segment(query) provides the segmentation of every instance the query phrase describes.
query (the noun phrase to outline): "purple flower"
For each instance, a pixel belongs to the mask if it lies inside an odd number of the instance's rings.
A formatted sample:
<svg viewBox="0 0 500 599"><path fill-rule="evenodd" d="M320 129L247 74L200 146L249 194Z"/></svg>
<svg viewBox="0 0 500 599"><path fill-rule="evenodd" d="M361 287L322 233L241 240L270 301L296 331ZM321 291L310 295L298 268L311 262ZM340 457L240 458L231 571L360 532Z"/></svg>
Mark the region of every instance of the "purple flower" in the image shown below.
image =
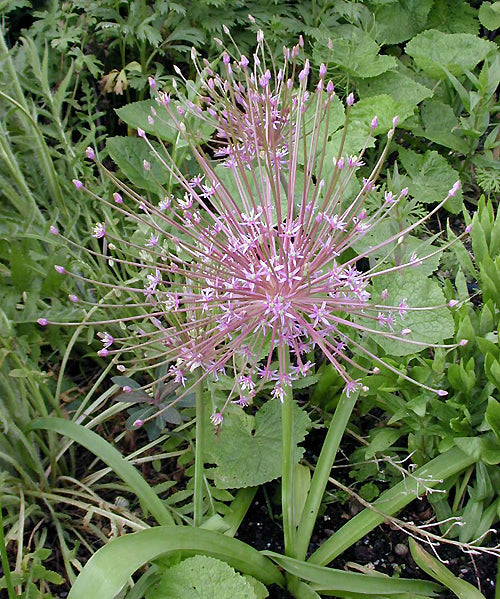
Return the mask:
<svg viewBox="0 0 500 599"><path fill-rule="evenodd" d="M364 374L379 372L379 366L395 369L364 348L360 335L367 334L413 343L401 319L412 309L411 298L395 301L393 305L379 305L380 292L372 299L372 279L388 269L398 272L423 261L415 255L406 263L387 268L396 244L426 218L359 254L357 245L365 234L382 224L396 204L404 200L407 190L396 193L387 191L379 209L372 209L366 199L377 190L378 163L356 196L344 202L342 193L363 163L364 149L359 156L341 155L334 162L325 160L328 140L322 131L332 109L334 93L331 83L308 92L305 82L314 75L308 61L301 72L296 64L301 44L284 53L284 64L277 69L270 58L250 66L246 56L236 57L233 70L226 69L226 79L199 64L201 107L191 102L166 102L163 94L157 91L158 117L173 123L197 163L200 175L184 174L168 155L160 154L143 129L136 130L176 184L174 195L155 204L114 179L122 194L129 199L125 205L119 193L114 193L115 204L102 200L137 223L139 230L150 229L142 246L127 238L120 240L120 253L113 261L135 267L144 285L115 285L121 296L130 291L127 309L137 314L126 318L127 334L115 340L110 333L99 333L104 345L99 355L115 354L144 348L147 364L167 364L168 376L184 386L190 373L201 367L205 377L216 377L227 368L236 368L234 388L226 400L244 404L267 383L272 383L272 396L281 400L294 379L306 375L312 366L307 357L314 348L321 350L344 380L347 396L363 387L346 364ZM211 141L217 161L207 153L207 144L194 133L201 128L179 118L186 114L191 122L208 123L216 132ZM378 364L370 371L356 365L351 349ZM210 416L215 427L222 423L224 406ZM92 236L99 238L105 236L105 225L99 222ZM378 271L375 257L388 252ZM366 269L362 259L372 258L375 265ZM322 64L318 74L322 81L328 66ZM441 204L459 190L456 183ZM353 93L346 98L347 108L355 102ZM291 352L291 364L287 366L286 347ZM391 304L386 289L380 297ZM378 125L375 116L371 122L371 131ZM260 31L257 40L262 45L263 35ZM228 52L222 62L230 64ZM113 343L121 349L108 350ZM415 341L417 351L424 345ZM426 389L442 393L416 382Z"/></svg>

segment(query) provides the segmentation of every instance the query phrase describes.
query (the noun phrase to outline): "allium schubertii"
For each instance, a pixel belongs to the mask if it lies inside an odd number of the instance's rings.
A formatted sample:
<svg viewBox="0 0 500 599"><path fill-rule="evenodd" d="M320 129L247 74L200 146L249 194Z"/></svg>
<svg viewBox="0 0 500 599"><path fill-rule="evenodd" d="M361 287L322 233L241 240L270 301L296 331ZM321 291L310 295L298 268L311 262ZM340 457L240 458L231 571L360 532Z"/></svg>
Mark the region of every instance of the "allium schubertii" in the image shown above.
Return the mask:
<svg viewBox="0 0 500 599"><path fill-rule="evenodd" d="M252 60L238 52L222 48L221 75L193 55L200 85L191 100L170 97L150 78L150 86L156 101L144 126L136 131L175 184L157 203L144 198L101 165L90 147L86 157L98 163L119 188L110 199L98 199L115 210L121 219L132 219L140 229L150 229L144 246L109 231L108 222L96 223L92 235L102 243L102 251L86 250L108 261L110 270L125 265L136 268L144 286L95 282L57 265L55 269L107 293L100 309L111 311L109 319L99 319L100 356L113 358L120 372L137 365L129 352L146 351L145 364L165 365L167 377L184 386L194 371L200 377L216 377L230 369L234 374L234 385L225 402L212 414L211 421L219 427L229 401L245 406L265 384L279 401L295 379L307 374L312 367L311 357L320 350L343 378L348 396L363 385L361 379L386 367L408 380L409 376L385 362L363 344L365 335L410 343L417 351L431 344L412 339L412 332L404 323L410 310L433 310L447 305L412 307L411 296L392 303L387 291L373 293L374 278L419 267L423 258L413 253L409 259L396 261L397 249L413 231L441 207L459 188L458 181L438 206L419 221L375 244L359 250L360 240L383 223L401 202L408 201L406 188L396 192L377 187L377 180L397 124L396 116L372 172L359 183L357 193L348 195L379 122L374 115L364 147L357 155L345 155L342 138L335 157L328 153L330 121L345 112L344 138L355 96L349 95L342 107L323 63L314 75L307 60L300 62L302 40L292 49L284 48L281 68L266 55L264 37L260 31ZM200 174L188 176L174 161L171 148L151 142L157 124L175 127L194 158ZM112 314L119 304L138 314L119 319ZM69 299L87 309L93 304L71 294ZM75 187L97 198L80 180L74 180ZM413 381L440 396L447 392ZM144 171L153 177L150 162L144 161ZM200 128L214 132L203 140ZM366 200L378 193L378 204ZM113 333L120 320L122 333ZM370 370L357 362L372 363ZM431 347L457 347L443 344Z"/></svg>

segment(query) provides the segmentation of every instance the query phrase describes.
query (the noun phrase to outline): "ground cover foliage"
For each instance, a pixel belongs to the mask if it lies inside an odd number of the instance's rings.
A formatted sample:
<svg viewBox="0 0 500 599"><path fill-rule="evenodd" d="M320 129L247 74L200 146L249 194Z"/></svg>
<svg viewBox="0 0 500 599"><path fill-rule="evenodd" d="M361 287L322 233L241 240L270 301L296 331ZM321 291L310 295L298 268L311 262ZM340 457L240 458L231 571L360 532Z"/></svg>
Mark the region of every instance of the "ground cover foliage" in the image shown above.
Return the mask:
<svg viewBox="0 0 500 599"><path fill-rule="evenodd" d="M500 24L499 2L378 0L305 2L204 0L200 2L33 2L1 1L0 74L0 276L2 280L0 372L0 487L3 523L1 588L25 597L55 597L63 591L90 593L79 573L92 554L96 556L90 576L112 594L125 581L124 597L238 596L258 599L285 582L275 563L289 574L293 596L384 597L477 596L432 555L430 543L496 546L495 527L500 516L500 351L498 341L500 261L498 84L500 69L496 32ZM224 67L216 37L227 41L226 25L242 54L251 56L260 29L276 60L303 35L301 69L307 57L315 74L325 62L341 106L354 93L349 129L343 129L344 113L329 123L325 160L361 151L375 114L379 120L361 169L345 196L353 198L381 156L382 139L400 117L370 210L375 210L384 190L409 188L408 198L351 250L359 254L424 218L460 179L462 188L423 226L419 226L396 251L400 264L454 242L410 273L377 281L375 292L397 299L415 298L414 306L453 303L437 321L409 313L404 324L425 342L468 340L466 345L415 352L408 344L366 336L363 346L393 369L370 374L346 425L358 447L349 446L349 469L340 491L329 485L321 509L344 509L353 494L365 509L335 531L308 563L273 553L266 557L233 539L259 485L273 484L282 475L279 403L268 384L254 399L250 411L230 406L217 439L209 419L212 408L219 407L235 385L230 375L208 383L203 395L207 408L202 424L207 454L201 499L195 487L196 400L194 391L170 408L180 389L165 382L162 367L122 375L102 353L91 307L86 315L68 295L94 303L94 290L83 280L72 282L60 276L53 266L73 268L88 279L111 283L113 263L84 254L81 246L101 254L102 244L92 233L96 221L117 225L116 216L97 197L111 198L116 186L86 158L85 147L93 147L100 163L149 202L158 203L176 184L136 131L158 136L182 171L195 176L193 151L171 124L160 130L147 122L155 102L148 78L153 77L157 88L175 97L186 79L193 94L200 82L190 54L193 44L218 72ZM363 581L320 569L380 523L423 493L434 510L433 528L399 524L422 545L410 545L415 563L449 591L424 583L409 590L403 582L365 574ZM294 507L300 515L311 480L307 430L327 427L342 400L345 381L317 348L309 375L294 382L296 459ZM121 223L120 236L144 247L150 232L131 221ZM130 264L120 263L119 277L133 284L138 272ZM81 327L38 326L40 316L59 322L82 322ZM120 556L137 553L136 570L120 570ZM96 198L78 193L71 180L84 181ZM374 365L366 354L356 354L357 362L369 371ZM282 523L280 502L268 502L275 519ZM132 315L126 305L114 311L118 320ZM54 226L73 243L66 244L49 232ZM172 528L195 521L206 530ZM125 533L140 532L140 548ZM208 143L213 133L209 126L199 137ZM203 555L185 559L194 545ZM483 580L482 596L494 596ZM232 458L244 449L244 464ZM105 581L95 577L100 570L110 574ZM449 392L440 397L424 386ZM460 237L471 223L470 237ZM188 589L186 571L193 572Z"/></svg>

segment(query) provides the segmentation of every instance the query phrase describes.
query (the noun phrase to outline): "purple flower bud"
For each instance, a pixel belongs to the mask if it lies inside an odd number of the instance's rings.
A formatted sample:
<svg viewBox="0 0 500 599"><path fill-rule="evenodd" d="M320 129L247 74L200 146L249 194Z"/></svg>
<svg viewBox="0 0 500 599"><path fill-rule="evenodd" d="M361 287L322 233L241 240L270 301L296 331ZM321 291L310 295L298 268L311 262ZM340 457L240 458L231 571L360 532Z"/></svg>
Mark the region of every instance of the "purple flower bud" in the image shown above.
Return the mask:
<svg viewBox="0 0 500 599"><path fill-rule="evenodd" d="M59 230L53 225L51 225L49 231L50 229L50 233L54 235L58 235L59 234Z"/></svg>
<svg viewBox="0 0 500 599"><path fill-rule="evenodd" d="M326 89L329 94L332 94L334 91L334 85L332 81L331 80L327 83L327 87Z"/></svg>
<svg viewBox="0 0 500 599"><path fill-rule="evenodd" d="M57 265L54 265L54 269L60 274L65 274L66 272L65 268L61 266Z"/></svg>
<svg viewBox="0 0 500 599"><path fill-rule="evenodd" d="M346 101L346 105L350 107L351 106L354 104L355 100L354 94L352 92L347 96Z"/></svg>
<svg viewBox="0 0 500 599"><path fill-rule="evenodd" d="M327 68L325 64L323 63L321 63L319 70L319 75L322 79L323 78L326 76L327 72Z"/></svg>
<svg viewBox="0 0 500 599"><path fill-rule="evenodd" d="M89 160L95 160L95 154L93 149L90 146L86 148L86 155Z"/></svg>
<svg viewBox="0 0 500 599"><path fill-rule="evenodd" d="M470 233L473 227L472 223L470 224L465 228L465 232L466 234Z"/></svg>
<svg viewBox="0 0 500 599"><path fill-rule="evenodd" d="M137 429L142 427L144 423L143 420L140 419L136 419L133 423L133 428Z"/></svg>
<svg viewBox="0 0 500 599"><path fill-rule="evenodd" d="M148 117L148 123L151 125L155 124L154 123L154 119L150 114Z"/></svg>
<svg viewBox="0 0 500 599"><path fill-rule="evenodd" d="M410 190L406 187L401 190L400 195L402 197L406 197L408 195L409 191Z"/></svg>
<svg viewBox="0 0 500 599"><path fill-rule="evenodd" d="M116 204L121 204L123 203L123 199L121 195L117 192L114 192L113 194L113 198Z"/></svg>
<svg viewBox="0 0 500 599"><path fill-rule="evenodd" d="M456 181L458 182L455 182L451 189L448 191L449 196L454 197L460 188L460 181Z"/></svg>
<svg viewBox="0 0 500 599"><path fill-rule="evenodd" d="M387 299L388 295L388 291L389 290L385 289L381 292L381 297L383 300Z"/></svg>
<svg viewBox="0 0 500 599"><path fill-rule="evenodd" d="M455 307L460 302L457 300L453 300L453 299L448 302L448 306L451 308Z"/></svg>
<svg viewBox="0 0 500 599"><path fill-rule="evenodd" d="M143 166L144 170L149 171L150 171L151 167L151 165L147 160L143 160Z"/></svg>
<svg viewBox="0 0 500 599"><path fill-rule="evenodd" d="M154 78L150 76L149 78L148 76L148 81L149 85L152 90L156 90L157 86L156 82Z"/></svg>
<svg viewBox="0 0 500 599"><path fill-rule="evenodd" d="M257 33L257 43L262 43L264 39L264 34L262 30L259 30Z"/></svg>
<svg viewBox="0 0 500 599"><path fill-rule="evenodd" d="M297 45L295 46L293 46L291 53L292 59L296 58L298 56L299 52L299 46Z"/></svg>
<svg viewBox="0 0 500 599"><path fill-rule="evenodd" d="M249 64L249 62L248 58L244 55L242 55L240 61L240 65L242 68L246 68Z"/></svg>
<svg viewBox="0 0 500 599"><path fill-rule="evenodd" d="M125 393L130 393L132 390L133 389L129 386L127 385L122 387L122 391Z"/></svg>
<svg viewBox="0 0 500 599"><path fill-rule="evenodd" d="M392 121L392 122L394 129L397 125L399 120L398 116L395 116Z"/></svg>
<svg viewBox="0 0 500 599"><path fill-rule="evenodd" d="M437 390L437 392L436 392L438 396L443 397L448 395L448 392L445 390Z"/></svg>
<svg viewBox="0 0 500 599"><path fill-rule="evenodd" d="M378 125L378 118L375 116L372 120L370 126L370 127L372 130L373 131Z"/></svg>
<svg viewBox="0 0 500 599"><path fill-rule="evenodd" d="M180 106L177 107L177 112L180 116L184 116L185 112L185 110Z"/></svg>
<svg viewBox="0 0 500 599"><path fill-rule="evenodd" d="M302 49L304 46L304 40L302 35L300 35L299 38L299 45Z"/></svg>
<svg viewBox="0 0 500 599"><path fill-rule="evenodd" d="M468 344L468 340L466 339L462 339L459 343L460 346L464 346Z"/></svg>
<svg viewBox="0 0 500 599"><path fill-rule="evenodd" d="M109 354L109 350L105 348L101 348L97 353L98 356L104 358L108 356Z"/></svg>
<svg viewBox="0 0 500 599"><path fill-rule="evenodd" d="M73 179L72 181L76 189L82 189L83 187L83 183L80 181L76 179Z"/></svg>
<svg viewBox="0 0 500 599"><path fill-rule="evenodd" d="M48 325L49 321L45 318L39 318L37 321L37 322L40 326L44 326Z"/></svg>
<svg viewBox="0 0 500 599"><path fill-rule="evenodd" d="M329 38L328 41L328 45L327 45L329 50L332 50L333 48L333 42L331 38Z"/></svg>
<svg viewBox="0 0 500 599"><path fill-rule="evenodd" d="M230 59L231 61L229 54L225 51L223 54L223 63L226 65L230 64Z"/></svg>
<svg viewBox="0 0 500 599"><path fill-rule="evenodd" d="M69 296L68 294L68 298L71 302L75 303L79 302L79 298L75 295L74 294L70 294Z"/></svg>
<svg viewBox="0 0 500 599"><path fill-rule="evenodd" d="M146 133L145 132L142 128L137 128L137 134L139 137L144 138L146 137Z"/></svg>

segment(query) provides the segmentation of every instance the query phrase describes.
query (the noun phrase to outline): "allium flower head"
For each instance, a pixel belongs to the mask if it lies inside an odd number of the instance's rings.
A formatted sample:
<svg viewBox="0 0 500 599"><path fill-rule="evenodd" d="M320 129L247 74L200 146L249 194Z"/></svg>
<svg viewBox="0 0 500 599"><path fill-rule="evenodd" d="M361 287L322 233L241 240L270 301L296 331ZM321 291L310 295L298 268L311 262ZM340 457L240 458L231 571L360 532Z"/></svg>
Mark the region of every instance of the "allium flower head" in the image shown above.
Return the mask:
<svg viewBox="0 0 500 599"><path fill-rule="evenodd" d="M127 350L144 349L147 363L167 365L168 375L181 385L196 368L213 377L228 368L235 369L234 388L227 400L245 405L265 383L270 383L272 396L281 399L294 380L309 373L311 351L320 349L344 380L347 395L361 387L360 376L389 366L363 346L361 336L366 333L412 344L404 318L412 309L411 296L388 306L370 290L373 277L418 266L422 260L417 255L391 266L390 259L396 243L424 220L360 253L356 245L367 233L379 227L408 192L385 192L377 209L367 205L367 198L377 190L376 181L394 131L390 129L385 149L371 174L366 173L357 195L346 201L345 192L363 163L364 147L359 156L344 155L342 145L335 158L328 158L328 125L333 105L337 111L340 105L331 83L323 82L328 69L323 63L316 74L307 62L299 67L300 45L284 51L284 63L278 66L266 56L261 31L253 61L236 51L223 50L222 75L196 63L201 88L194 102L182 99L175 101L151 85L156 97L155 122L168 121L185 141L198 166L199 176L187 175L176 165L167 149L161 153L150 140L147 121L138 133L175 182L175 187L164 191L159 204L143 197L108 173L119 188L112 201L100 199L124 218L134 219L140 229L150 228L144 246L118 237L105 222L96 224L92 236L119 249L113 257L113 268L124 264L137 268L144 287L104 284L106 293L115 286L121 298L128 295L136 301L123 304L137 313L121 319L122 337L99 333L104 346L99 355L127 360ZM215 133L207 144L199 141L193 122L213 127ZM358 366L353 356L362 354L373 362L373 371ZM351 93L342 109L348 115L355 98ZM222 421L222 405L211 419L218 426ZM366 143L379 122L374 114ZM427 344L414 341L416 351ZM456 192L455 185L442 203ZM78 181L75 185L94 195ZM109 328L118 320L110 316ZM102 309L113 308L105 301Z"/></svg>

